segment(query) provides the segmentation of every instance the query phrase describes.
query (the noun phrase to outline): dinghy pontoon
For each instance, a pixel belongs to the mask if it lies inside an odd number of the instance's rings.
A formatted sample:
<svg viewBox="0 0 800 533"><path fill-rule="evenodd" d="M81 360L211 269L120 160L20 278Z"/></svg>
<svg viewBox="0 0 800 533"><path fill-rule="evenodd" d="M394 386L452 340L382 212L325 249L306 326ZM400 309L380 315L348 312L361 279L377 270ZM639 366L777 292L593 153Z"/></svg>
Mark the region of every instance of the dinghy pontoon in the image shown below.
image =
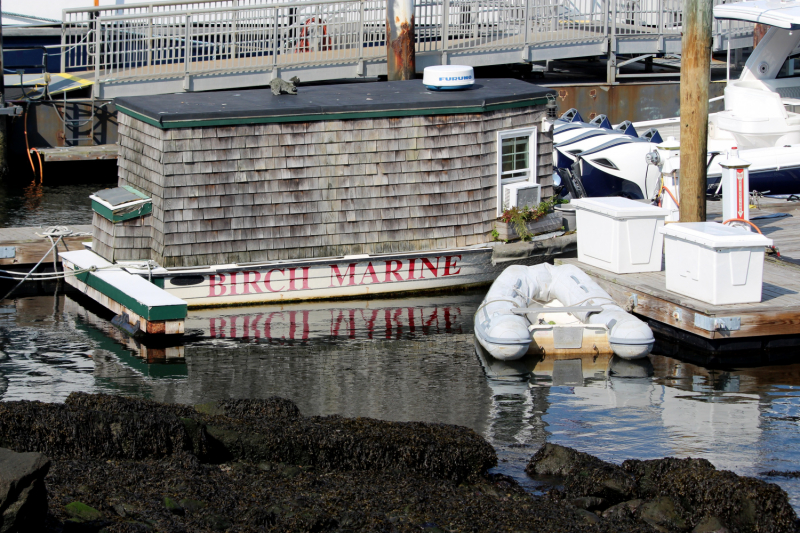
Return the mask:
<svg viewBox="0 0 800 533"><path fill-rule="evenodd" d="M654 338L649 326L619 307L610 296L580 269L572 265L555 266L543 264L532 266L515 265L506 269L494 282L474 317L475 335L479 342L493 357L503 360L520 359L532 349L539 352L560 349L600 351L597 340L585 342L587 337L601 337L615 354L626 359L644 358L652 349ZM547 315L553 313L570 314L574 321L561 326ZM545 338L537 338L537 332Z"/></svg>

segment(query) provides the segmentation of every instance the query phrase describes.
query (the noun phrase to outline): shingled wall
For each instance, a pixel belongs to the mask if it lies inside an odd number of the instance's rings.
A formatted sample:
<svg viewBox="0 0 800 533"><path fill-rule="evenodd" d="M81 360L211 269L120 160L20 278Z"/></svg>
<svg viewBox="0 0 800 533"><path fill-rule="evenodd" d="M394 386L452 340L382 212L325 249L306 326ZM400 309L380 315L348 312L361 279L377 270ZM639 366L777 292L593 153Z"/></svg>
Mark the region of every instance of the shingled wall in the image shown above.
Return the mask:
<svg viewBox="0 0 800 533"><path fill-rule="evenodd" d="M170 129L163 130L121 113L119 119L119 185L130 185L152 197L151 258L166 267L187 266L428 250L461 247L489 241L496 217L496 169L497 131L542 124L544 105L469 114ZM538 133L538 175L545 195L552 194L552 134Z"/></svg>
<svg viewBox="0 0 800 533"><path fill-rule="evenodd" d="M94 212L92 225L93 229L93 251L109 261L142 260L147 260L151 258L151 230L152 214L115 223Z"/></svg>

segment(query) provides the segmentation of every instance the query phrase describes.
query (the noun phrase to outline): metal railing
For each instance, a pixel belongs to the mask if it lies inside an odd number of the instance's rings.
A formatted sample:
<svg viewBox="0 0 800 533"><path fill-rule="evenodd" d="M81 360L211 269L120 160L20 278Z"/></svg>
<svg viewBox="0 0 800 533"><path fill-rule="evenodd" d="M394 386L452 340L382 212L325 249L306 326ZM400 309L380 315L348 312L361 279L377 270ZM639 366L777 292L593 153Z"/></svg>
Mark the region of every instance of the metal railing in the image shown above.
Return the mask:
<svg viewBox="0 0 800 533"><path fill-rule="evenodd" d="M255 70L298 65L349 63L385 57L386 0L271 1L255 0L199 0L191 2L160 2L64 10L62 29L62 70L95 70L96 80L119 80ZM459 52L511 49L624 39L628 37L675 38L681 31L681 0L420 0L415 10L417 52ZM752 32L752 25L744 23L715 24L715 38L741 36Z"/></svg>

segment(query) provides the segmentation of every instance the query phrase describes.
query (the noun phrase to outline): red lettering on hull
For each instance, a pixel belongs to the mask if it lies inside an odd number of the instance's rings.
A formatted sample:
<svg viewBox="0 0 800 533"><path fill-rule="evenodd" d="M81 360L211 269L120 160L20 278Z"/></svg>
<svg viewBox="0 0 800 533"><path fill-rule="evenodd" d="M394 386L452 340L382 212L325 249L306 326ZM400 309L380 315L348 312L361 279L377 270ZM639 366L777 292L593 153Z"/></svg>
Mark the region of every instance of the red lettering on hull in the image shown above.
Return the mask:
<svg viewBox="0 0 800 533"><path fill-rule="evenodd" d="M407 259L389 259L374 263L370 261L332 264L314 267L291 267L212 274L208 276L208 297L212 298L234 296L250 296L268 293L282 293L307 290L393 283L416 280L429 280L461 275L462 271L462 255L450 255L446 256L420 257ZM327 286L319 285L328 282Z"/></svg>

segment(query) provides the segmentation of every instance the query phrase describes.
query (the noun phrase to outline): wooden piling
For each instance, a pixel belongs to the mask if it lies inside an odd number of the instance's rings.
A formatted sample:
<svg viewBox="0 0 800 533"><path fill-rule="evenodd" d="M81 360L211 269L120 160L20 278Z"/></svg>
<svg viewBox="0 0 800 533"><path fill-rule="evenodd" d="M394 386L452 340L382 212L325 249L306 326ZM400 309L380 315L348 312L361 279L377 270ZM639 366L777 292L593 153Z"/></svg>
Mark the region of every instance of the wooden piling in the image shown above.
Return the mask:
<svg viewBox="0 0 800 533"><path fill-rule="evenodd" d="M387 4L387 76L389 81L410 80L415 78L415 39L414 16L414 0L390 0Z"/></svg>
<svg viewBox="0 0 800 533"><path fill-rule="evenodd" d="M705 221L706 213L706 185L708 121L708 102L712 37L712 0L683 0L683 23L680 100L681 131L680 218L681 222L692 222Z"/></svg>

